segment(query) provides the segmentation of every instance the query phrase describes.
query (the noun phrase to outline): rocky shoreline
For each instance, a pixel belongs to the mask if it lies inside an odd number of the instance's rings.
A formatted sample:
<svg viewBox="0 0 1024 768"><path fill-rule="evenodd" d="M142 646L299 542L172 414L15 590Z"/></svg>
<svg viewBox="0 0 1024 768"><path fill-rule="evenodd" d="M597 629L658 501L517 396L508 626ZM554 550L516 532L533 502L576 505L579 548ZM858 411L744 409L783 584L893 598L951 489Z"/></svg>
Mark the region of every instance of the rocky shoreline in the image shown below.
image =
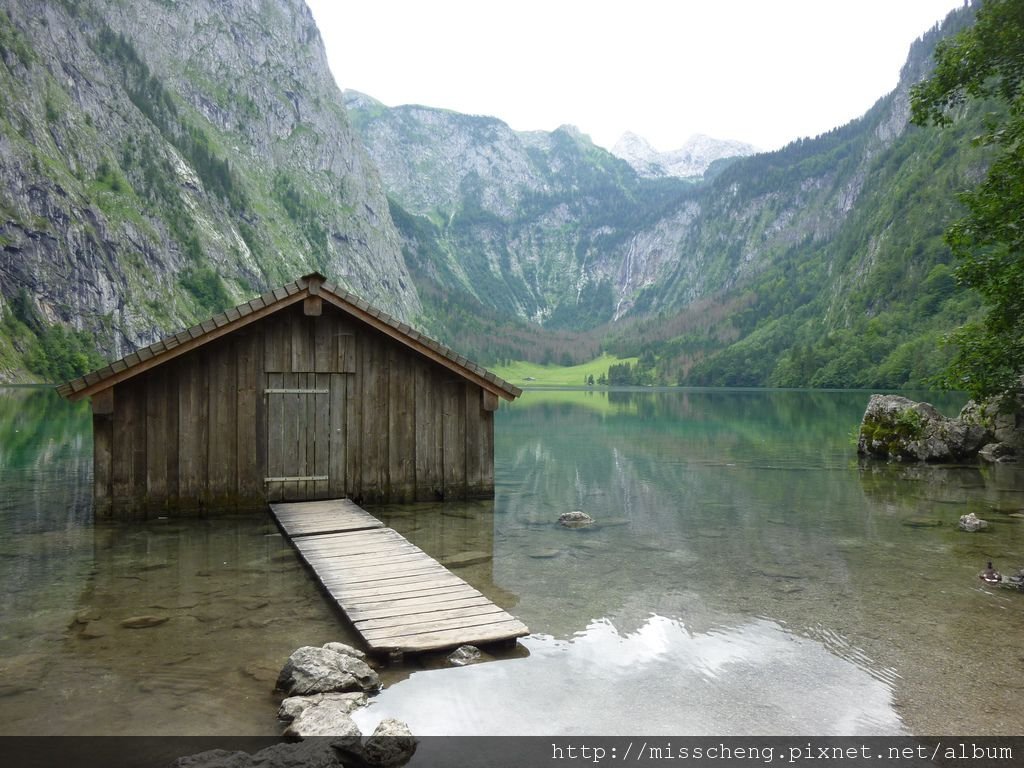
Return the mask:
<svg viewBox="0 0 1024 768"><path fill-rule="evenodd" d="M888 461L946 463L961 465L971 462L1014 463L1024 459L1024 401L1020 398L998 398L982 403L969 401L955 418L946 418L929 403L914 401L898 395L872 394L861 422L858 435L858 454L868 460L881 459ZM989 563L988 568L979 575L988 584L1024 592L1024 568L1005 579ZM959 531L974 534L991 530L990 523L971 512L960 516L957 525Z"/></svg>
<svg viewBox="0 0 1024 768"><path fill-rule="evenodd" d="M362 651L341 642L330 642L321 647L303 646L292 653L278 676L274 691L285 696L278 710L278 720L287 724L282 734L283 742L254 753L216 749L180 758L174 764L175 768L269 768L273 766L308 766L315 768L396 768L409 762L416 750L417 742L406 723L392 719L383 719L369 736L364 736L350 714L369 703L369 697L382 689L380 678Z"/></svg>
<svg viewBox="0 0 1024 768"><path fill-rule="evenodd" d="M418 742L405 722L390 718L382 720L369 736L363 735L351 714L369 703L370 697L382 690L380 678L363 651L341 642L330 642L321 647L304 646L291 653L277 679L274 692L284 696L277 713L278 720L283 724L282 742L254 753L217 749L179 758L174 764L174 768L264 768L298 766L316 768L397 768L409 762L415 754ZM446 658L451 666L464 666L489 658L473 645L462 645Z"/></svg>

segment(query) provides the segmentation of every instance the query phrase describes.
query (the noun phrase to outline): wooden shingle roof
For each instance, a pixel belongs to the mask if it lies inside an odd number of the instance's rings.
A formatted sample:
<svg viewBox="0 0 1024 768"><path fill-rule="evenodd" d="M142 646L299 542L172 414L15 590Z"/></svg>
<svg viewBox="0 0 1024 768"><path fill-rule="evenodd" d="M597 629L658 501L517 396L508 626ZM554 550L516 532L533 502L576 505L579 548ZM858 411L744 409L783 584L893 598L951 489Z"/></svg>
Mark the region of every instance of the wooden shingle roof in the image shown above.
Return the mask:
<svg viewBox="0 0 1024 768"><path fill-rule="evenodd" d="M521 395L522 391L489 371L368 303L317 273L311 273L179 332L165 337L106 366L57 387L59 394L70 400L78 400L94 394L296 303L309 296L316 295L358 320L387 335L422 355L448 368L462 377L507 400L511 400Z"/></svg>

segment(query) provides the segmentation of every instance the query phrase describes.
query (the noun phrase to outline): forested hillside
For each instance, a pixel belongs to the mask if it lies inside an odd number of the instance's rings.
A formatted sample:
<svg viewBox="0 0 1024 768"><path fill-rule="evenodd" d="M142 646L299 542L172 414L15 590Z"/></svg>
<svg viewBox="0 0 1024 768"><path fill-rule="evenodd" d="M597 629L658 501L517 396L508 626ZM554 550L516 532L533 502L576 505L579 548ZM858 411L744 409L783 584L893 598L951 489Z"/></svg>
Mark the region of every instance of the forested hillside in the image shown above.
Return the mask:
<svg viewBox="0 0 1024 768"><path fill-rule="evenodd" d="M709 385L856 387L897 387L921 384L943 369L951 352L940 339L978 309L977 297L957 288L952 271L952 255L941 235L960 212L957 194L981 177L988 159L970 140L980 129L980 110L945 131L909 126L909 87L929 70L936 40L965 26L971 14L961 10L913 46L898 89L880 100L864 117L816 139L796 142L779 151L735 162L708 186L693 252L701 253L704 274L723 274L713 307L731 307L731 311L707 313L705 306L690 304L692 281L684 273L648 290L636 307L649 316L615 332L614 348L645 349L657 352L662 379ZM681 306L684 311L673 315L667 309Z"/></svg>

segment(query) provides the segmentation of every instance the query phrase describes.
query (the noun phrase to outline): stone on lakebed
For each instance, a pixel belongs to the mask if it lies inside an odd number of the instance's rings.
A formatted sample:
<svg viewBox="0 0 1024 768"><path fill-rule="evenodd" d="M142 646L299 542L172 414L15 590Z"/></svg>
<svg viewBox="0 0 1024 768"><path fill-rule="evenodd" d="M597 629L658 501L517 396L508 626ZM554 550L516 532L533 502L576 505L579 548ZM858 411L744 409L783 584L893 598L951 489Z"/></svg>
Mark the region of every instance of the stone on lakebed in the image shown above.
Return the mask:
<svg viewBox="0 0 1024 768"><path fill-rule="evenodd" d="M594 520L591 516L584 512L578 510L560 514L557 522L564 527L571 528L579 528L588 526L593 524Z"/></svg>

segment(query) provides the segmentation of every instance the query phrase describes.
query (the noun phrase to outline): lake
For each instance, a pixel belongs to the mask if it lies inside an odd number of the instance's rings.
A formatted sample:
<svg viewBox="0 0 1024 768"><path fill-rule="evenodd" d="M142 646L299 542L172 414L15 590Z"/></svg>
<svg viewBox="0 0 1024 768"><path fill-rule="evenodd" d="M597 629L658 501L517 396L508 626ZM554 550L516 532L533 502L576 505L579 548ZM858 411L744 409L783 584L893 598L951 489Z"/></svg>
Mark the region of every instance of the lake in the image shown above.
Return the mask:
<svg viewBox="0 0 1024 768"><path fill-rule="evenodd" d="M676 390L529 391L496 414L496 495L494 501L368 508L441 561L471 563L455 571L529 626L533 634L484 663L453 669L440 654L413 657L381 673L388 687L357 718L364 731L388 715L407 720L415 734L655 734L678 735L1019 733L1024 695L1024 594L987 586L976 577L989 559L1006 574L1024 565L1024 470L1014 466L927 466L858 461L854 438L869 392ZM288 654L298 646L357 639L327 603L266 515L94 524L91 511L91 437L88 404L68 405L46 388L1 388L0 407L0 734L278 734L273 683ZM591 528L568 530L555 524L560 512L582 509L597 520ZM992 523L990 532L959 533L957 518L970 511ZM943 393L927 398L948 415L956 412L963 398Z"/></svg>

